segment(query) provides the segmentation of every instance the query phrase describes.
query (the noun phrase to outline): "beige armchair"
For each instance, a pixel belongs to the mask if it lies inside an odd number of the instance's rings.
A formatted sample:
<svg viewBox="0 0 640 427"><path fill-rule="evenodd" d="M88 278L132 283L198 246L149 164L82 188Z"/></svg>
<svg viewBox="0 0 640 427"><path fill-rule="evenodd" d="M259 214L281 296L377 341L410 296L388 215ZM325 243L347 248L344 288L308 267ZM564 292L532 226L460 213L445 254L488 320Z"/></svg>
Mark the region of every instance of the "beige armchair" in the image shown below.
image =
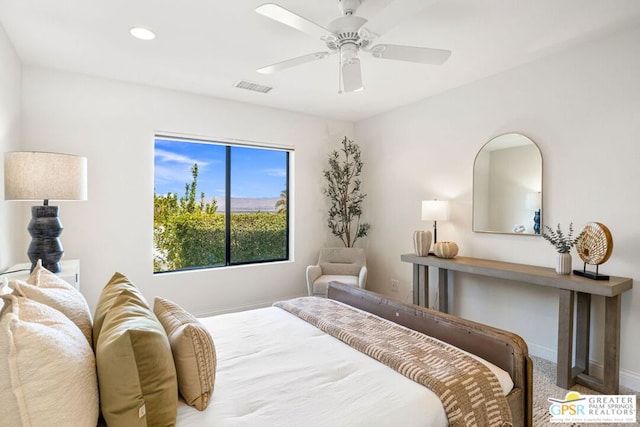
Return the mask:
<svg viewBox="0 0 640 427"><path fill-rule="evenodd" d="M367 276L367 270L364 250L360 248L324 248L320 250L319 259L317 264L308 266L306 270L306 276L309 295L326 296L328 288L329 282L335 281L356 287L365 288Z"/></svg>

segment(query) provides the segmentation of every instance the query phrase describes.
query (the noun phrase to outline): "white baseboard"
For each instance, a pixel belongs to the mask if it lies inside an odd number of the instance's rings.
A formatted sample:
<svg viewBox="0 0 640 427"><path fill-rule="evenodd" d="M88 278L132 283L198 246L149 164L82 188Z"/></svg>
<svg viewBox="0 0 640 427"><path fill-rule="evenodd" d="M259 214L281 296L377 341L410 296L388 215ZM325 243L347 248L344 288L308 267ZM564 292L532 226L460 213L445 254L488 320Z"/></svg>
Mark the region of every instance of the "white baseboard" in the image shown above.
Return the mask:
<svg viewBox="0 0 640 427"><path fill-rule="evenodd" d="M640 374L622 369L620 371L620 385L635 391L640 391ZM557 359L557 353L555 349L551 349L546 347L531 343L527 343L529 350L529 354L535 356L551 361L555 363ZM603 375L603 367L602 363L590 360L589 365L589 370L590 374L601 379Z"/></svg>
<svg viewBox="0 0 640 427"><path fill-rule="evenodd" d="M551 361L555 363L557 359L557 354L556 350L550 348L527 342L528 349L530 355L536 356L546 360Z"/></svg>
<svg viewBox="0 0 640 427"><path fill-rule="evenodd" d="M620 372L620 385L624 387L628 388L634 391L640 391L640 374L621 369ZM603 366L601 363L590 360L589 367L589 372L596 377L602 378L603 374Z"/></svg>

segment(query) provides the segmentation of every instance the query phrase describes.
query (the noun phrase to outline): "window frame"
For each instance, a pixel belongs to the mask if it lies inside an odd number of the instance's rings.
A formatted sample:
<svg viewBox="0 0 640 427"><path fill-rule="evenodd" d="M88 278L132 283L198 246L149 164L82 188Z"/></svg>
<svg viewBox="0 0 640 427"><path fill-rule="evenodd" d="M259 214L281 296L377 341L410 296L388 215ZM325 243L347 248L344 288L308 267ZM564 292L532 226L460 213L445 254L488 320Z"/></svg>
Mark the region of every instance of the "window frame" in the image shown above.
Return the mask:
<svg viewBox="0 0 640 427"><path fill-rule="evenodd" d="M291 247L292 243L291 238L292 234L291 229L291 196L290 191L292 178L291 176L294 148L290 146L278 145L252 141L198 137L188 136L167 132L155 132L153 140L154 168L153 191L155 193L156 144L158 140L166 140L180 142L218 145L225 148L225 192L224 221L225 259L223 264L186 267L172 270L155 271L155 267L152 267L154 275L161 274L222 268L238 266L257 265L269 263L291 261ZM232 220L231 216L232 202L231 188L232 184L232 147L234 147L280 151L285 154L285 187L286 201L285 222L286 226L284 238L285 248L283 257L270 259L232 262ZM155 249L155 240L152 245Z"/></svg>

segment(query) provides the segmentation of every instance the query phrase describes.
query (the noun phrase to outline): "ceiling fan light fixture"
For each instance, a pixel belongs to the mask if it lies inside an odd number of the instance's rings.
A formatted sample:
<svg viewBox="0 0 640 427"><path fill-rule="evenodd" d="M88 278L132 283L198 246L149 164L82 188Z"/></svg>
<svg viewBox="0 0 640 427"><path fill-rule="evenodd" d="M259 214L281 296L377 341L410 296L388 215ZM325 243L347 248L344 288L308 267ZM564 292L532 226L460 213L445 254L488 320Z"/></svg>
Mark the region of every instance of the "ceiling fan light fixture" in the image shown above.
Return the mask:
<svg viewBox="0 0 640 427"><path fill-rule="evenodd" d="M342 85L342 89L346 92L356 92L361 91L365 88L362 83L362 79L360 63L358 56L358 46L354 43L348 42L350 43L345 43L340 46L340 76Z"/></svg>
<svg viewBox="0 0 640 427"><path fill-rule="evenodd" d="M342 63L347 63L355 58L357 61L358 50L358 46L354 43L344 43L340 48L340 55Z"/></svg>
<svg viewBox="0 0 640 427"><path fill-rule="evenodd" d="M134 27L129 30L130 34L134 37L140 40L144 40L147 41L152 40L156 38L156 34L152 31L146 28L142 27Z"/></svg>
<svg viewBox="0 0 640 427"><path fill-rule="evenodd" d="M342 75L342 80L343 90L346 92L358 92L363 90L364 88L362 81L360 62L358 58L352 58L347 62L343 62L341 67Z"/></svg>

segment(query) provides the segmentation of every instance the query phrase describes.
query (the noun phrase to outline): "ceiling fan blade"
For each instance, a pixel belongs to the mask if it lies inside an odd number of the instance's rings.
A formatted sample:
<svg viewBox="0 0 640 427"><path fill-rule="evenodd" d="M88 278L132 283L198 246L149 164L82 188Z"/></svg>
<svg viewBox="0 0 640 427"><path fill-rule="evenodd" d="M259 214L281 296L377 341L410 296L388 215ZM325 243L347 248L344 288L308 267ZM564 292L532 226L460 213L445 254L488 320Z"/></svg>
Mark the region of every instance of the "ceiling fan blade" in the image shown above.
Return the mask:
<svg viewBox="0 0 640 427"><path fill-rule="evenodd" d="M316 52L309 54L294 58L277 63L257 69L256 71L262 74L271 74L284 69L303 64L309 62L322 59L329 55L329 52Z"/></svg>
<svg viewBox="0 0 640 427"><path fill-rule="evenodd" d="M448 50L398 45L379 44L370 49L371 54L377 58L390 59L435 65L441 65L449 58L452 52Z"/></svg>
<svg viewBox="0 0 640 427"><path fill-rule="evenodd" d="M271 3L267 3L256 8L256 12L262 15L317 38L324 37L331 34L328 30L317 24L278 5Z"/></svg>
<svg viewBox="0 0 640 427"><path fill-rule="evenodd" d="M353 59L342 64L342 84L344 92L354 92L363 90L364 88L362 81L360 62L358 59Z"/></svg>
<svg viewBox="0 0 640 427"><path fill-rule="evenodd" d="M398 24L403 20L413 16L429 5L436 2L438 0L396 0L390 2L382 11L370 18L365 27L368 31L379 35L383 34Z"/></svg>

